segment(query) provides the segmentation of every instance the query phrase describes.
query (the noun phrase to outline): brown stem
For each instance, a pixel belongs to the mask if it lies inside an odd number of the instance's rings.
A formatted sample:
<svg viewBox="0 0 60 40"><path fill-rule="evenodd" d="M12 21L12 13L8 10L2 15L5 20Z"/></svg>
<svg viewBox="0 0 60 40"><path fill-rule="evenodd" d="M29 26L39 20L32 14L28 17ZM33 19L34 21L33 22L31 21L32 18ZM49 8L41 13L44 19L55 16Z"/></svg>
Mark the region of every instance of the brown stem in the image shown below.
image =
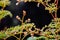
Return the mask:
<svg viewBox="0 0 60 40"><path fill-rule="evenodd" d="M46 7L46 5L49 6L49 4L47 2L42 4ZM54 18L55 18L53 14L51 12L51 14L54 20Z"/></svg>
<svg viewBox="0 0 60 40"><path fill-rule="evenodd" d="M6 38L3 39L6 40Z"/></svg>
<svg viewBox="0 0 60 40"><path fill-rule="evenodd" d="M51 14L54 20L54 18L55 18L53 14L51 12Z"/></svg>
<svg viewBox="0 0 60 40"><path fill-rule="evenodd" d="M22 18L22 25L24 20L24 15Z"/></svg>
<svg viewBox="0 0 60 40"><path fill-rule="evenodd" d="M20 34L20 40L21 40L21 32Z"/></svg>
<svg viewBox="0 0 60 40"><path fill-rule="evenodd" d="M57 18L57 11L55 14L55 18Z"/></svg>
<svg viewBox="0 0 60 40"><path fill-rule="evenodd" d="M23 10L23 12L22 23L22 25L24 21L24 17L26 16L26 11Z"/></svg>
<svg viewBox="0 0 60 40"><path fill-rule="evenodd" d="M58 0L55 0L54 4L55 2L56 4L56 8L58 8ZM57 18L57 10L55 13L55 18Z"/></svg>

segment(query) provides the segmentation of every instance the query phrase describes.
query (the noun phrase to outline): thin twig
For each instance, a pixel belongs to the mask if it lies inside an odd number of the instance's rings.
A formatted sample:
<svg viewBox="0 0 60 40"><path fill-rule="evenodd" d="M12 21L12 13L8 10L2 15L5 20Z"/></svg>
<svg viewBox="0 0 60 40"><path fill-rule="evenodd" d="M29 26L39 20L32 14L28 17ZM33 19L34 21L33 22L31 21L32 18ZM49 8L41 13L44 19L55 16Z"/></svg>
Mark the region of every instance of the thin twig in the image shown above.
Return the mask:
<svg viewBox="0 0 60 40"><path fill-rule="evenodd" d="M55 2L56 4L56 8L58 8L58 0L55 0L54 4ZM57 18L57 10L55 13L55 18Z"/></svg>

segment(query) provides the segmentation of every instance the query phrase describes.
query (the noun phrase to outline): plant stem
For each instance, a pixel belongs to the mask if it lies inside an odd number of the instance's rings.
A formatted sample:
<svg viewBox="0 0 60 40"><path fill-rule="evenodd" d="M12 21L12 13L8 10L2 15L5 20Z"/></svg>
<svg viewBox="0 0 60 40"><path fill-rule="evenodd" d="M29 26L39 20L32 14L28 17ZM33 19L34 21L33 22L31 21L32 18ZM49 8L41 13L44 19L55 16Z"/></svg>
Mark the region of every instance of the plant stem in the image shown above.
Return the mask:
<svg viewBox="0 0 60 40"><path fill-rule="evenodd" d="M2 10L3 11L5 7L5 3L3 1L3 5Z"/></svg>
<svg viewBox="0 0 60 40"><path fill-rule="evenodd" d="M57 9L58 7L58 0L55 0L56 6ZM57 10L55 13L55 18L57 18Z"/></svg>
<svg viewBox="0 0 60 40"><path fill-rule="evenodd" d="M51 14L54 20L54 18L55 18L53 14L51 12Z"/></svg>
<svg viewBox="0 0 60 40"><path fill-rule="evenodd" d="M27 35L22 38L22 40L24 40L25 37L31 33L28 33Z"/></svg>
<svg viewBox="0 0 60 40"><path fill-rule="evenodd" d="M22 25L24 20L24 15L22 18Z"/></svg>
<svg viewBox="0 0 60 40"><path fill-rule="evenodd" d="M6 40L6 38L3 39Z"/></svg>
<svg viewBox="0 0 60 40"><path fill-rule="evenodd" d="M21 40L21 32L20 34L20 40Z"/></svg>

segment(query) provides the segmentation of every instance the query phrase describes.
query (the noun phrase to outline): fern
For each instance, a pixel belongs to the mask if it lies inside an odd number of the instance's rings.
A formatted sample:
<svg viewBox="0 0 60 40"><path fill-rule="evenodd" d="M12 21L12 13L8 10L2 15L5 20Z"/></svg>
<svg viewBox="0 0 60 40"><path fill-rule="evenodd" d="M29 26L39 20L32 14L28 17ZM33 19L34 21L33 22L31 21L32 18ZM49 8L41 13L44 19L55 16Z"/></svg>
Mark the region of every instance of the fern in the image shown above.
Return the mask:
<svg viewBox="0 0 60 40"><path fill-rule="evenodd" d="M0 32L0 39L7 37L5 36L7 35L3 32Z"/></svg>
<svg viewBox="0 0 60 40"><path fill-rule="evenodd" d="M0 10L0 20L6 16L9 15L11 18L12 16L11 12L10 12L6 10L2 10L4 11Z"/></svg>
<svg viewBox="0 0 60 40"><path fill-rule="evenodd" d="M11 12L10 12L6 10L4 10L5 7L10 4L10 1L8 0L0 0L0 5L2 8L2 10L0 10L0 20L4 18L5 16L9 15L11 18L12 16Z"/></svg>
<svg viewBox="0 0 60 40"><path fill-rule="evenodd" d="M10 4L10 1L8 0L0 0L0 6L3 7L7 7L5 6Z"/></svg>

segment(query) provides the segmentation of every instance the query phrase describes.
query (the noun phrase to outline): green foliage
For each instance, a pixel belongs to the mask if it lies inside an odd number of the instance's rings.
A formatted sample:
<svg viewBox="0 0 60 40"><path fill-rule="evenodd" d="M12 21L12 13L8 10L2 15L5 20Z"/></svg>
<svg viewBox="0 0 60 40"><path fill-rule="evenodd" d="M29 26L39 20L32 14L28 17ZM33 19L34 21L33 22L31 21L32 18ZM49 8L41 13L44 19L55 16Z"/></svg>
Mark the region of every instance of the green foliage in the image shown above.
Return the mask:
<svg viewBox="0 0 60 40"><path fill-rule="evenodd" d="M0 20L6 16L9 15L11 18L12 16L11 12L10 12L6 10L2 10L4 11L0 10Z"/></svg>
<svg viewBox="0 0 60 40"><path fill-rule="evenodd" d="M3 32L0 32L0 39L7 37L5 36L7 35Z"/></svg>
<svg viewBox="0 0 60 40"><path fill-rule="evenodd" d="M29 24L20 25L13 27L8 28L4 33L4 31L0 31L0 39L6 37L8 37L9 35L9 37L15 34L16 33L17 34L21 32L22 33L23 33L22 27L25 27L23 29L28 28L34 27L34 24L30 23L27 23Z"/></svg>
<svg viewBox="0 0 60 40"><path fill-rule="evenodd" d="M10 4L10 1L8 0L0 0L0 5L2 8L2 10L0 10L0 20L6 16L9 15L11 18L12 16L11 12L10 12L6 10L4 10L5 7Z"/></svg>
<svg viewBox="0 0 60 40"><path fill-rule="evenodd" d="M60 18L57 19L52 21L47 27L48 27L48 29L47 29L44 31L43 31L46 27L44 27L41 29L36 28L34 24L32 23L27 23L23 22L24 20L24 18L26 14L25 15L26 12L24 10L23 14L24 14L21 21L22 23L22 25L14 26L16 27L11 27L5 30L1 31L0 32L0 39L6 38L7 40L7 38L12 36L18 39L19 40L21 39L24 40L25 37L30 34L31 37L27 38L27 40L51 40L60 39L60 35L57 33L60 32ZM6 10L4 10L5 7L10 4L10 1L8 0L0 0L0 5L2 8L2 10L0 10L0 20L8 15L11 17L12 17L12 16L11 12L10 12ZM45 8L45 10L49 10L49 13L57 12L58 7L57 9L56 4L52 3L53 4L49 4L47 3L47 7L45 4L44 6L46 6ZM14 35L19 34L21 35L19 35L20 37L19 38ZM34 34L40 35L38 36L40 37L35 37ZM42 0L37 1L40 3L41 2L42 4ZM50 0L45 0L45 2L49 2L48 1ZM23 34L23 38L22 39L21 34ZM17 19L21 19L18 17L17 15ZM34 30L31 29L34 28ZM29 20L28 19L28 21L29 21ZM25 31L24 32L24 30L25 30Z"/></svg>
<svg viewBox="0 0 60 40"><path fill-rule="evenodd" d="M48 40L48 38L43 36L41 36L36 39L38 40Z"/></svg>
<svg viewBox="0 0 60 40"><path fill-rule="evenodd" d="M56 20L52 20L52 21L48 26L52 28L60 28L60 18L56 18Z"/></svg>
<svg viewBox="0 0 60 40"><path fill-rule="evenodd" d="M10 1L8 0L0 0L0 6L3 7L7 7L5 6L10 4Z"/></svg>
<svg viewBox="0 0 60 40"><path fill-rule="evenodd" d="M45 10L49 10L49 13L52 13L57 11L57 9L56 4L52 3L53 4L49 4L48 7L45 7Z"/></svg>

